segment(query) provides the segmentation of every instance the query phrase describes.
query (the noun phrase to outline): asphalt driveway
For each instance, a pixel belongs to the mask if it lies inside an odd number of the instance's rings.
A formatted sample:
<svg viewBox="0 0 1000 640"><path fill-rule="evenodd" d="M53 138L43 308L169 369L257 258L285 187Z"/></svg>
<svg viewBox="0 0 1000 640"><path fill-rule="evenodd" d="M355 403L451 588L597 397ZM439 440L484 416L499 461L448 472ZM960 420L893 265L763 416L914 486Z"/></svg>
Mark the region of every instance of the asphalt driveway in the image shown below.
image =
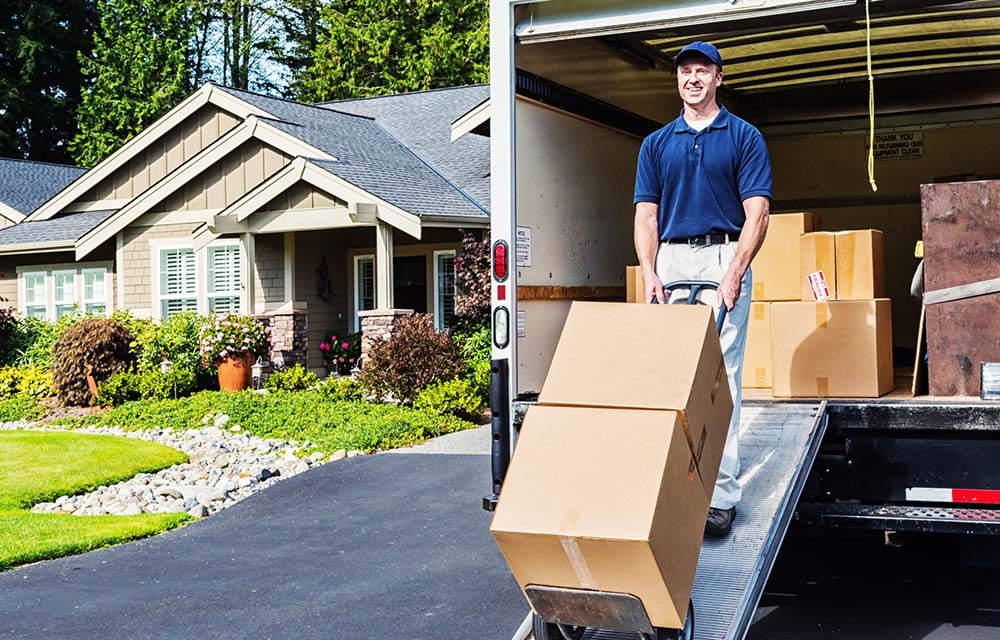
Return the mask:
<svg viewBox="0 0 1000 640"><path fill-rule="evenodd" d="M404 638L411 640L509 640L528 609L488 531L488 514L480 510L481 499L490 485L489 458L481 455L379 455L358 457L323 466L280 483L212 517L154 538L0 573L0 638L34 639L177 639L184 638L323 639Z"/></svg>

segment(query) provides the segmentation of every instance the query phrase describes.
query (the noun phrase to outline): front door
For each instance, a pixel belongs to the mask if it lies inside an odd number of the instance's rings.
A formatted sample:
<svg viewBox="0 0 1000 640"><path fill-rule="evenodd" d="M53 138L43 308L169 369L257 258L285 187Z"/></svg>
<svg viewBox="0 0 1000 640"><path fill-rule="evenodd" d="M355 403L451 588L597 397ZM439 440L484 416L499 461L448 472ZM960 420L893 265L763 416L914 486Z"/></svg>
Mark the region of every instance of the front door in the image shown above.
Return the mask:
<svg viewBox="0 0 1000 640"><path fill-rule="evenodd" d="M394 257L393 271L394 285L394 307L398 309L411 309L417 313L427 313L427 272L425 256L417 256L413 257Z"/></svg>

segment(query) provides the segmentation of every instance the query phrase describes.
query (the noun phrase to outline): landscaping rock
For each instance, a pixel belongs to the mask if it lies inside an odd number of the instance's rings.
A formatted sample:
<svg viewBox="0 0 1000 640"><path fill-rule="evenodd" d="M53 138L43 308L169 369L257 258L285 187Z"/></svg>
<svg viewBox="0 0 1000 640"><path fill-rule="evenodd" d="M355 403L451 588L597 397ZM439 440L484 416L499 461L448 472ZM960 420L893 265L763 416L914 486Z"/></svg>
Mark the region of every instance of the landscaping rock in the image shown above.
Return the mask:
<svg viewBox="0 0 1000 640"><path fill-rule="evenodd" d="M337 451L331 455L329 461L333 462L341 460L347 458L347 451L343 449Z"/></svg>
<svg viewBox="0 0 1000 640"><path fill-rule="evenodd" d="M300 450L286 442L258 438L244 432L235 425L224 431L225 421L218 422L214 423L207 421L198 429L175 431L164 429L126 432L120 429L108 427L80 428L76 432L122 436L157 442L184 452L190 461L153 474L143 473L127 481L80 496L60 496L56 502L38 504L31 510L42 513L73 513L79 515L135 515L139 513L191 513L197 517L204 517L238 502L244 498L285 478L290 477L323 463L325 456L319 453L299 458ZM357 452L340 451L329 459L341 459ZM56 426L44 430L59 430Z"/></svg>

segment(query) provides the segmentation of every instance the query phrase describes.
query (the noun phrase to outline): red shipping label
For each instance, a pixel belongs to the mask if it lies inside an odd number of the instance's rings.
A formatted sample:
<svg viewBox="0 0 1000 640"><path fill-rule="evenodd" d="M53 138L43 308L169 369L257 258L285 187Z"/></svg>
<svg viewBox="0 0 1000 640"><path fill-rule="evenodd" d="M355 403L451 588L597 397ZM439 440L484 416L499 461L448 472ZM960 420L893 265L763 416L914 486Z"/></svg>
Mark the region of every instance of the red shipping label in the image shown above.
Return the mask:
<svg viewBox="0 0 1000 640"><path fill-rule="evenodd" d="M815 272L807 275L807 280L809 284L814 300L819 301L825 300L831 297L828 285L822 270Z"/></svg>

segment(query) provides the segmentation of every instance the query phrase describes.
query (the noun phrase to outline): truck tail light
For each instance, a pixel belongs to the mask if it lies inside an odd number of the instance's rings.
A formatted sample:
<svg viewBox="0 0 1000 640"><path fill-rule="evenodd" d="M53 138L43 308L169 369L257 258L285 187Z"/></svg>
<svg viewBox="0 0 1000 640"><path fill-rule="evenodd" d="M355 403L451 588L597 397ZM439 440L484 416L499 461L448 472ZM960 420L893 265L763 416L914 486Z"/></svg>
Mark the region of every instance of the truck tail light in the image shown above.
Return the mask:
<svg viewBox="0 0 1000 640"><path fill-rule="evenodd" d="M495 346L501 349L505 348L509 342L509 310L505 307L498 307L494 310L493 317L493 337Z"/></svg>
<svg viewBox="0 0 1000 640"><path fill-rule="evenodd" d="M508 275L508 266L509 252L507 242L500 240L493 244L493 272L495 280L502 282L506 280Z"/></svg>

